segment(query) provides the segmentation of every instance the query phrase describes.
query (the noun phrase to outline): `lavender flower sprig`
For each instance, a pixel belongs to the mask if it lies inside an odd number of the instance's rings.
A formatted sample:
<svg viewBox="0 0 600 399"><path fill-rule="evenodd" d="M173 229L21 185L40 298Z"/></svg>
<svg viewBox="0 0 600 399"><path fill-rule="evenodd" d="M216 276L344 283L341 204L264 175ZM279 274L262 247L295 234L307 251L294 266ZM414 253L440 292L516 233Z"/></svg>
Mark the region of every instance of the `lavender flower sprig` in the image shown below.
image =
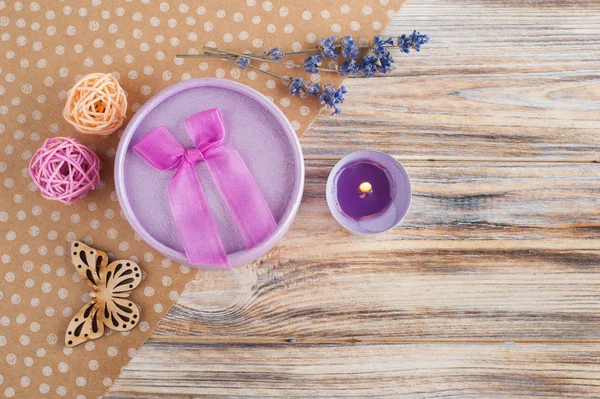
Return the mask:
<svg viewBox="0 0 600 399"><path fill-rule="evenodd" d="M252 69L280 79L288 85L291 95L304 97L311 96L318 97L320 102L337 114L341 112L338 105L344 103L344 94L348 93L344 86L335 89L331 83L323 86L319 83L311 83L300 77L285 77L254 65L251 61L256 61L284 65L289 68L302 68L306 73L317 74L324 72L334 72L342 76L360 75L367 77L388 73L394 70L395 63L390 50L397 49L402 53L409 53L413 50L418 52L424 44L428 43L429 37L414 30L411 34L394 37L375 36L371 45L356 45L355 39L348 35L343 37L338 41L337 37L333 37L318 39L316 47L303 50L287 52L281 52L278 46L262 53L253 53L241 54L212 47L203 46L208 51L203 54L196 54L176 55L182 58L220 58L226 60L233 60L237 67L243 70ZM293 61L280 61L284 57L293 55L311 53L301 64ZM335 60L342 56L344 60L332 69L322 67L323 61L329 59Z"/></svg>

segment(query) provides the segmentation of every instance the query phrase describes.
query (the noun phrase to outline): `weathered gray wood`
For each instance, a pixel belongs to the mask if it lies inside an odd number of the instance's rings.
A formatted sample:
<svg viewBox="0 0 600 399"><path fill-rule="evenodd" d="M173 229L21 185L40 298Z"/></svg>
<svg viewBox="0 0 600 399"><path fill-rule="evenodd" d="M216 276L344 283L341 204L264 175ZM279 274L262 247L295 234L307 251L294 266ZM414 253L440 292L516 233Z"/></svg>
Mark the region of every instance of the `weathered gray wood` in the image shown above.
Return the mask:
<svg viewBox="0 0 600 399"><path fill-rule="evenodd" d="M153 342L144 346L105 397L126 399L145 398L164 398L177 399L206 397L249 398L392 398L509 398L546 397L593 398L599 396L600 352L596 344L463 344L343 345L205 344Z"/></svg>
<svg viewBox="0 0 600 399"><path fill-rule="evenodd" d="M596 1L577 2L467 1L430 0L426 1L407 1L385 33L396 35L416 29L429 33L432 40L419 54L396 55L398 68L392 76L375 79L350 79L345 82L348 91L341 115L331 116L324 112L301 141L307 154L328 157L366 148L386 151L405 158L422 159L502 159L511 158L579 161L600 160L600 17L600 4Z"/></svg>
<svg viewBox="0 0 600 399"><path fill-rule="evenodd" d="M470 162L414 162L405 164L414 182L414 205L406 221L390 232L373 237L354 236L342 229L329 214L323 192L327 175L334 161L308 161L305 197L298 217L287 237L265 260L233 272L200 272L192 285L158 327L155 336L201 337L209 341L213 338L316 339L348 338L386 340L425 338L496 339L599 339L600 275L595 271L600 259L600 167L594 164L490 163L485 168Z"/></svg>

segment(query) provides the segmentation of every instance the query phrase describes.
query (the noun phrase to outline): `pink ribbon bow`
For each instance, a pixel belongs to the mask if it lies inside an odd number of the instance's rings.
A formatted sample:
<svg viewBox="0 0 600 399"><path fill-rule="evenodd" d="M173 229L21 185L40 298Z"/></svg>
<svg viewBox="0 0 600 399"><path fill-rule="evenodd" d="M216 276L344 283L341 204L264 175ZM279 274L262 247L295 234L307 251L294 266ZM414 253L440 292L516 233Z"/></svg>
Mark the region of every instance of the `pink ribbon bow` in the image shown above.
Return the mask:
<svg viewBox="0 0 600 399"><path fill-rule="evenodd" d="M222 144L224 137L224 131L221 111L217 108L196 113L185 120L186 130L196 147L183 148L165 127L161 126L152 130L135 144L134 151L150 165L160 170L177 169L168 186L170 205L186 255L190 263L218 265L225 269L232 268L220 238L195 167L196 163L204 161L233 218L248 248L252 248L275 230L277 225L257 185L239 154L234 148Z"/></svg>

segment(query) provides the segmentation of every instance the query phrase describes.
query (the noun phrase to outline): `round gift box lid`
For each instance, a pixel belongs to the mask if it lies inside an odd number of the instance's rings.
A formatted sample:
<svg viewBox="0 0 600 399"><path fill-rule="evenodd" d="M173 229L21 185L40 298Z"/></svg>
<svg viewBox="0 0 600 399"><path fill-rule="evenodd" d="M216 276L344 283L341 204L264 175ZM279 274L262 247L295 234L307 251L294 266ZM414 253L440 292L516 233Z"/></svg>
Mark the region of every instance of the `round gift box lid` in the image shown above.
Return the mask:
<svg viewBox="0 0 600 399"><path fill-rule="evenodd" d="M277 227L273 233L251 249L247 249L204 162L197 163L196 167L221 239L232 266L237 267L252 262L263 256L281 240L289 228L297 212L302 196L304 181L304 164L300 144L293 128L285 116L275 104L259 92L247 86L229 80L206 78L181 82L165 89L153 97L136 112L124 131L117 151L115 163L115 182L117 195L125 217L142 239L159 252L177 262L199 268L215 268L215 265L190 264L186 257L170 207L168 192L168 183L176 170L160 171L150 166L133 151L133 147L146 133L159 126L165 126L184 148L194 147L186 131L184 122L186 118L201 111L217 108L221 109L225 134L223 145L230 145L238 151L258 186L277 223Z"/></svg>

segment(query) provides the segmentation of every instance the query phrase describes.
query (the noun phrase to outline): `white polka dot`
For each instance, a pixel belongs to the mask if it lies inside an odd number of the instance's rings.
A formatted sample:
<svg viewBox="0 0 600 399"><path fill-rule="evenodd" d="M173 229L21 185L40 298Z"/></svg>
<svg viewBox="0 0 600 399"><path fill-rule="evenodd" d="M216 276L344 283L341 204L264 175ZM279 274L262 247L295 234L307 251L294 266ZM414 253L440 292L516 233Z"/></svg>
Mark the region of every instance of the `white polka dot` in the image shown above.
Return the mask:
<svg viewBox="0 0 600 399"><path fill-rule="evenodd" d="M31 342L30 338L26 335L21 335L20 340L21 345L26 346Z"/></svg>
<svg viewBox="0 0 600 399"><path fill-rule="evenodd" d="M118 353L118 351L116 347L110 346L111 347L107 348L107 354L111 357L115 357Z"/></svg>
<svg viewBox="0 0 600 399"><path fill-rule="evenodd" d="M61 288L58 292L58 297L61 299L66 299L68 296L68 290L64 289L66 288Z"/></svg>
<svg viewBox="0 0 600 399"><path fill-rule="evenodd" d="M50 387L48 384L44 383L41 383L39 387L39 392L43 394L45 394L49 392L50 391Z"/></svg>
<svg viewBox="0 0 600 399"><path fill-rule="evenodd" d="M87 382L86 378L79 376L76 380L76 384L81 387L85 386Z"/></svg>
<svg viewBox="0 0 600 399"><path fill-rule="evenodd" d="M88 362L88 368L91 370L97 370L99 366L99 364L97 360L93 360L93 359Z"/></svg>
<svg viewBox="0 0 600 399"><path fill-rule="evenodd" d="M109 239L115 239L117 237L118 233L116 229L112 228L111 228L107 230L107 235Z"/></svg>
<svg viewBox="0 0 600 399"><path fill-rule="evenodd" d="M141 323L140 321L139 327L142 332L144 332L148 331L150 327L148 322L144 321L142 321Z"/></svg>
<svg viewBox="0 0 600 399"><path fill-rule="evenodd" d="M162 304L155 304L154 307L154 311L157 313L161 313L163 311L163 307Z"/></svg>
<svg viewBox="0 0 600 399"><path fill-rule="evenodd" d="M52 284L48 282L43 282L41 286L42 292L46 293L50 293L52 290Z"/></svg>
<svg viewBox="0 0 600 399"><path fill-rule="evenodd" d="M25 388L29 386L31 381L30 382L30 378L27 376L23 376L20 381L20 385Z"/></svg>
<svg viewBox="0 0 600 399"><path fill-rule="evenodd" d="M69 366L68 364L64 362L60 362L58 365L58 368L59 372L63 373L67 373L69 370Z"/></svg>
<svg viewBox="0 0 600 399"><path fill-rule="evenodd" d="M17 356L13 353L11 353L6 356L6 361L9 365L13 365L16 364L17 360Z"/></svg>

